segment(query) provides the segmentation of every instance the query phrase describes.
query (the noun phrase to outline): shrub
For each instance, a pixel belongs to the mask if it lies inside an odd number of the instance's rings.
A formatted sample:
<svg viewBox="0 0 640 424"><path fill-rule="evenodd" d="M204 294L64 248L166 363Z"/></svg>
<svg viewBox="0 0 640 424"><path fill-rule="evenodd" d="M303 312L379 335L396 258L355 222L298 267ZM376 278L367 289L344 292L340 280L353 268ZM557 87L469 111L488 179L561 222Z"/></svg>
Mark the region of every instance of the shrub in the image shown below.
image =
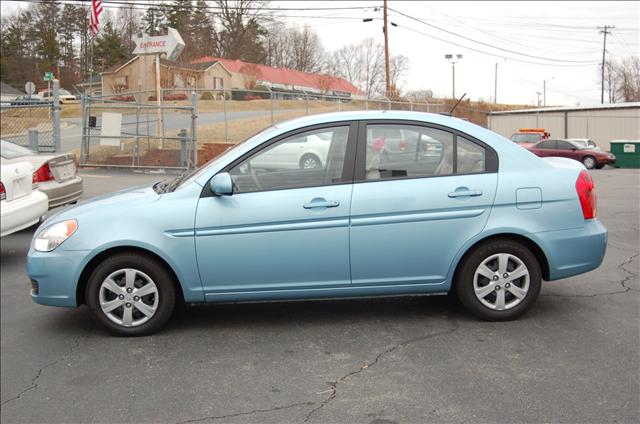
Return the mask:
<svg viewBox="0 0 640 424"><path fill-rule="evenodd" d="M168 101L172 101L185 100L188 98L187 94L181 93L179 94L164 94L163 96L163 100ZM148 97L148 101L154 101L158 100L156 95L152 95Z"/></svg>
<svg viewBox="0 0 640 424"><path fill-rule="evenodd" d="M200 100L213 100L214 98L212 93L208 91L203 93L200 96Z"/></svg>
<svg viewBox="0 0 640 424"><path fill-rule="evenodd" d="M134 102L136 101L135 97L131 95L126 95L128 96L118 96L112 97L108 100L123 102Z"/></svg>

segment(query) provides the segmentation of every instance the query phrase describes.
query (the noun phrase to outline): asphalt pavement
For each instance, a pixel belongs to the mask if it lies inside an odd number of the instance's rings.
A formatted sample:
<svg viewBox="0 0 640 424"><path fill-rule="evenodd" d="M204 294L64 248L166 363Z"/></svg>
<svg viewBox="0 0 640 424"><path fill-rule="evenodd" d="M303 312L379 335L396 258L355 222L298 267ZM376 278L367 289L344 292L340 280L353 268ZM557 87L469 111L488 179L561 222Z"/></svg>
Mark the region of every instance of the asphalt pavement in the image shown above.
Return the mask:
<svg viewBox="0 0 640 424"><path fill-rule="evenodd" d="M163 423L323 423L332 422L381 424L437 422L502 422L636 423L640 421L640 284L639 279L640 171L608 168L592 172L596 183L600 219L610 231L607 253L601 268L581 276L543 284L541 298L531 311L517 321L500 323L479 322L446 297L411 297L355 300L212 305L185 308L176 312L165 331L147 338L116 338L95 323L86 308L70 309L36 306L29 297L29 280L25 273L25 259L33 228L1 239L1 422L6 423L144 422ZM85 198L162 179L165 175L84 169Z"/></svg>

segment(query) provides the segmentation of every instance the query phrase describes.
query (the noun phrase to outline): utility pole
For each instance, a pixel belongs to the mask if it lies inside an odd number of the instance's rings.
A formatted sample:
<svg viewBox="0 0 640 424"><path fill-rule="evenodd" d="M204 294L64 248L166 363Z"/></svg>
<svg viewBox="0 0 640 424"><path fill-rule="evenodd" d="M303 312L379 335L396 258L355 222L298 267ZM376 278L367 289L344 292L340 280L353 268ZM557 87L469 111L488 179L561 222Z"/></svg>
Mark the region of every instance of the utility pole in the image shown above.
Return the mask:
<svg viewBox="0 0 640 424"><path fill-rule="evenodd" d="M385 60L386 82L386 96L388 96L390 92L390 67L389 56L388 37L388 33L387 10L387 0L384 0L383 7L383 17L384 22L383 27L385 47Z"/></svg>
<svg viewBox="0 0 640 424"><path fill-rule="evenodd" d="M540 101L540 97L542 93L540 92L536 92L537 96L537 107L540 107L541 103Z"/></svg>
<svg viewBox="0 0 640 424"><path fill-rule="evenodd" d="M610 26L606 25L603 27L598 27L600 33L604 34L603 49L602 55L601 72L601 104L605 103L604 102L604 74L605 64L606 42L607 34L611 34L610 29L615 29L615 26Z"/></svg>

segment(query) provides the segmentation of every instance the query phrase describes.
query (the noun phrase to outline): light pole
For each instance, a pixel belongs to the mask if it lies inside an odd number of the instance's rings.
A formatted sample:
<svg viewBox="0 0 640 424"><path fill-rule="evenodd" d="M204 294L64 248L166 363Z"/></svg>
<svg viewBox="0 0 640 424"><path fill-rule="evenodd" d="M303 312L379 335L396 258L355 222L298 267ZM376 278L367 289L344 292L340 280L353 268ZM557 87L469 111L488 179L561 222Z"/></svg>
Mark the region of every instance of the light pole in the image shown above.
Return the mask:
<svg viewBox="0 0 640 424"><path fill-rule="evenodd" d="M546 82L555 78L553 77L549 78L551 79L543 80L543 107L546 107Z"/></svg>
<svg viewBox="0 0 640 424"><path fill-rule="evenodd" d="M494 104L497 104L497 90L498 72L498 68L499 62L496 62L495 65L494 84ZM505 63L507 59L505 57L504 61Z"/></svg>
<svg viewBox="0 0 640 424"><path fill-rule="evenodd" d="M456 54L455 59L454 58L453 54L446 54L445 57L452 65L452 98L456 99L455 92L455 65L459 60L463 58L463 54Z"/></svg>

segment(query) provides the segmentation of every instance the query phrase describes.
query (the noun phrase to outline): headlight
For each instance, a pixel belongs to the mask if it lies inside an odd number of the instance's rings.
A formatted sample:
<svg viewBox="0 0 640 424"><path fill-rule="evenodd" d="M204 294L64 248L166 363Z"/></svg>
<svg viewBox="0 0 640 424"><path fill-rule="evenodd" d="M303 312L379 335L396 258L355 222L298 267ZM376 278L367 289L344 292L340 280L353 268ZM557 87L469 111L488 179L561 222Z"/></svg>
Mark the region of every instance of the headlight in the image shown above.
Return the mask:
<svg viewBox="0 0 640 424"><path fill-rule="evenodd" d="M57 223L44 229L37 234L34 240L33 246L36 251L49 252L55 249L76 231L78 227L77 221L73 219Z"/></svg>

